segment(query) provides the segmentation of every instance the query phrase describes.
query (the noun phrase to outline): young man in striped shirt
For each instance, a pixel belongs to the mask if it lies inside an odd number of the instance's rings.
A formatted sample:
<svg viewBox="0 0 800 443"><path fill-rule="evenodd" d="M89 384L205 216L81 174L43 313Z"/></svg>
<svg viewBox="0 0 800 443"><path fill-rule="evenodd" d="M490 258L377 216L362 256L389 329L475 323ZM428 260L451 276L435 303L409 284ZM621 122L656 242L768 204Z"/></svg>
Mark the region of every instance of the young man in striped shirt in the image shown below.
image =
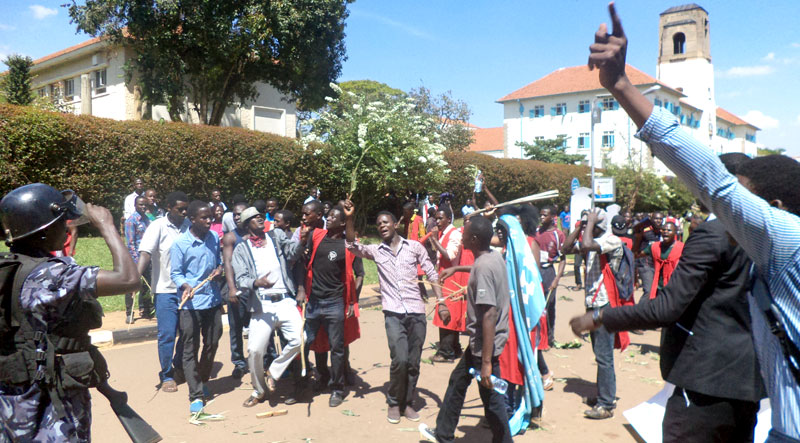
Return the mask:
<svg viewBox="0 0 800 443"><path fill-rule="evenodd" d="M346 246L354 255L375 261L378 270L385 324L391 359L389 388L387 398L388 407L387 420L394 424L399 423L401 415L412 421L419 421L419 415L412 405L414 393L419 375L422 349L426 334L426 320L425 303L417 286L417 266L419 265L432 283L438 283L439 277L422 243L402 238L396 231L395 225L397 221L394 215L385 211L379 212L376 224L382 242L374 245L363 245L356 241L354 222L355 208L349 199L344 205L346 220ZM439 314L445 322L449 321L449 312L444 304L439 304ZM438 286L432 286L437 299L441 298L441 291Z"/></svg>

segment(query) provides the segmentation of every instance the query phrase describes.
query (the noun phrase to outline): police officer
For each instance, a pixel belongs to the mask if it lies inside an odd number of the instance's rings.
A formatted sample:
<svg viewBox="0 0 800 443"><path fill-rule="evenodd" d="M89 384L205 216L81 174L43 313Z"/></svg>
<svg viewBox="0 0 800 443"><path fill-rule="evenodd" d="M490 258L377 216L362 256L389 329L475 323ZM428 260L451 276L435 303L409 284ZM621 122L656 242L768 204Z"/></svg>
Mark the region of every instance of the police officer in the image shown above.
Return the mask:
<svg viewBox="0 0 800 443"><path fill-rule="evenodd" d="M23 186L8 193L0 202L0 220L11 253L0 255L0 270L9 265L18 265L12 273L0 273L0 279L4 279L0 299L7 303L0 304L0 379L0 441L90 441L91 407L89 387L106 386L108 374L103 358L90 343L88 330L100 326L102 313L97 297L131 292L140 289L140 276L117 231L111 213L104 207L85 205L71 192L64 194L45 184L36 183ZM113 259L113 271L78 266L72 257L53 257L49 251L61 249L65 239L67 221L84 217L101 233L109 248Z"/></svg>

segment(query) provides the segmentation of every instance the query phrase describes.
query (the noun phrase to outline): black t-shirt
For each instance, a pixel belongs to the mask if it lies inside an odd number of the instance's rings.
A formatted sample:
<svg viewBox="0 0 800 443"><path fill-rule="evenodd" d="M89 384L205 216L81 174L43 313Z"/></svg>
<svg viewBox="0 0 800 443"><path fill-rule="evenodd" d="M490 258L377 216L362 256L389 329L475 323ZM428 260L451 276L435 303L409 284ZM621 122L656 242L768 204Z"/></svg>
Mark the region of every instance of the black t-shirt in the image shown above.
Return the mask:
<svg viewBox="0 0 800 443"><path fill-rule="evenodd" d="M324 237L318 246L312 267L313 275L312 286L311 291L312 297L319 299L326 299L336 297L342 297L344 293L343 275L345 272L346 261L345 254L345 243L344 239L332 239L328 237ZM353 271L355 276L364 276L363 262L360 257L356 257L353 264Z"/></svg>

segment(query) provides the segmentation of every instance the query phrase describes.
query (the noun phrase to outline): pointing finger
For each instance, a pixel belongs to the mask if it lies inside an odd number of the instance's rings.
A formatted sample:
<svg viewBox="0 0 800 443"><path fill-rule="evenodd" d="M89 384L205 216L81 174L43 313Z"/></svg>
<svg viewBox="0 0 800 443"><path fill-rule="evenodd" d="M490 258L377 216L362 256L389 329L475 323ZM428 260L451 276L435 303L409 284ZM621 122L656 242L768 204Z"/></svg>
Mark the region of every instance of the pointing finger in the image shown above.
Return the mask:
<svg viewBox="0 0 800 443"><path fill-rule="evenodd" d="M609 13L611 17L612 25L612 35L616 37L621 37L625 35L623 28L621 24L621 21L616 11L614 1L609 4Z"/></svg>

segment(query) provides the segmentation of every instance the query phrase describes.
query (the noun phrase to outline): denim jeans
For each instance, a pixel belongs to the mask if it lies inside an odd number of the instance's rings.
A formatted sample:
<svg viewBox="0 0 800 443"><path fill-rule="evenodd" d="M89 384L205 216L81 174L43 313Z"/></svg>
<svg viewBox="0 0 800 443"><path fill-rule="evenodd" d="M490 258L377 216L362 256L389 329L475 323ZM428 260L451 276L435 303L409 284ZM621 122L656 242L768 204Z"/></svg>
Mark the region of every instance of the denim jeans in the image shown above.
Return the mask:
<svg viewBox="0 0 800 443"><path fill-rule="evenodd" d="M320 328L324 327L327 334L330 347L331 361L329 385L332 391L341 393L344 391L345 377L344 324L344 301L341 296L327 299L320 299L312 298L307 305L305 331L307 344L311 344L316 338ZM309 347L305 347L305 359L308 355Z"/></svg>
<svg viewBox="0 0 800 443"><path fill-rule="evenodd" d="M648 264L648 261L646 257L640 257L635 259L635 263L636 269L640 277L642 284L643 293L638 303L649 299L650 292L654 277L654 268Z"/></svg>
<svg viewBox="0 0 800 443"><path fill-rule="evenodd" d="M552 265L547 267L540 267L539 269L542 280L542 283L546 300L546 315L548 331L548 345L551 347L555 345L554 332L555 327L557 288L548 293L547 290L555 278L556 274L555 267Z"/></svg>
<svg viewBox="0 0 800 443"><path fill-rule="evenodd" d="M231 354L231 362L238 368L247 371L248 365L244 350L242 334L243 328L249 324L250 320L250 315L248 301L246 297L238 296L238 303L232 303L228 300L228 312L229 330Z"/></svg>
<svg viewBox="0 0 800 443"><path fill-rule="evenodd" d="M179 321L181 333L179 341L183 346L183 352L182 356L184 372L189 391L189 397L190 401L203 398L203 385L208 382L220 338L222 334L221 313L220 306L207 309L195 310L184 309L180 311ZM202 351L200 345L202 341Z"/></svg>
<svg viewBox="0 0 800 443"><path fill-rule="evenodd" d="M605 408L611 409L615 408L616 383L613 357L615 334L609 331L603 326L590 333L593 352L594 352L597 365L597 382L596 382L598 393L597 404Z"/></svg>
<svg viewBox="0 0 800 443"><path fill-rule="evenodd" d="M480 371L481 363L481 358L472 355L471 349L467 348L462 357L456 365L451 374L446 392L436 422L436 437L439 442L448 443L454 441L454 433L460 417L467 390L474 377L469 372L470 367ZM496 443L505 442L512 442L506 409L506 396L498 393L493 389L488 389L479 384L479 393L484 406L484 413L493 435L492 441ZM496 377L500 377L499 358L495 357L492 361L492 374Z"/></svg>
<svg viewBox="0 0 800 443"><path fill-rule="evenodd" d="M158 353L161 369L159 376L161 382L174 379L174 369L182 369L182 360L183 348L180 342L176 345L176 340L178 329L178 312L177 308L180 300L176 293L158 293L156 297L157 338L158 348Z"/></svg>
<svg viewBox="0 0 800 443"><path fill-rule="evenodd" d="M398 406L402 414L407 406L412 403L420 371L421 355L426 333L426 319L425 314L403 314L384 311L385 325L391 360L389 389L387 395L387 402L389 406Z"/></svg>

